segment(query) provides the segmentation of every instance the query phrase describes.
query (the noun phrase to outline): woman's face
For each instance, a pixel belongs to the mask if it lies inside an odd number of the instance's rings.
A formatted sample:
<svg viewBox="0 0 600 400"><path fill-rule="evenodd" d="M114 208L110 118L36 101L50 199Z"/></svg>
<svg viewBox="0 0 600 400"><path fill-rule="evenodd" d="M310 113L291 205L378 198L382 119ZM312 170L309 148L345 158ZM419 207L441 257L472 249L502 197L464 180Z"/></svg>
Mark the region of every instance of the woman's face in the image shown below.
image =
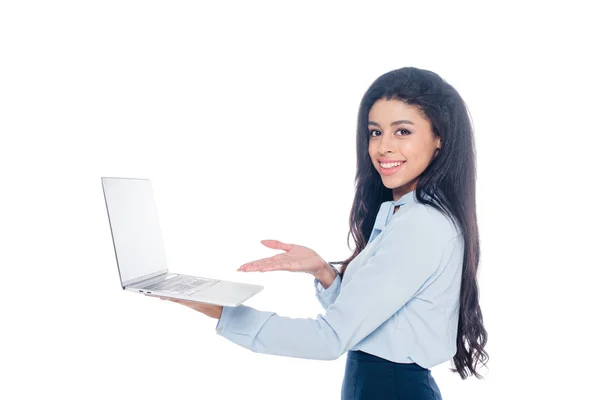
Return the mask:
<svg viewBox="0 0 600 400"><path fill-rule="evenodd" d="M416 189L417 178L427 167L441 146L440 137L436 138L431 128L429 121L420 115L416 106L412 106L396 99L389 100L381 99L375 102L369 113L368 127L369 131L369 154L373 164L380 175L383 183L387 188L392 189L394 202L405 194ZM387 169L380 164L380 159L395 162L401 162L400 166Z"/></svg>

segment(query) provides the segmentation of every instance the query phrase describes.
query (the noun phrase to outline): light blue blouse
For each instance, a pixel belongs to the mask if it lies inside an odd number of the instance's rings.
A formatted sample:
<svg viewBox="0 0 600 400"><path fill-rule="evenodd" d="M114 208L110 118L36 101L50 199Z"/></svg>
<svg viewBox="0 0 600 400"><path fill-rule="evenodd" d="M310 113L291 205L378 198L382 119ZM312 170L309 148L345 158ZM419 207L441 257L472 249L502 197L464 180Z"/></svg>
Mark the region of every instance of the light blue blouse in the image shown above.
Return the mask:
<svg viewBox="0 0 600 400"><path fill-rule="evenodd" d="M315 318L295 318L280 316L274 312L260 311L245 305L234 307L225 306L216 327L217 334L254 352L309 359L334 360L350 350L360 350L399 363L416 363L425 368L429 368L451 359L456 352L460 284L464 250L463 235L446 216L434 208L416 201L416 191L411 191L396 201L388 201L381 204L367 245L349 264L342 280L338 274L332 285L326 289L315 279L316 297L326 311ZM401 207L394 213L395 206Z"/></svg>

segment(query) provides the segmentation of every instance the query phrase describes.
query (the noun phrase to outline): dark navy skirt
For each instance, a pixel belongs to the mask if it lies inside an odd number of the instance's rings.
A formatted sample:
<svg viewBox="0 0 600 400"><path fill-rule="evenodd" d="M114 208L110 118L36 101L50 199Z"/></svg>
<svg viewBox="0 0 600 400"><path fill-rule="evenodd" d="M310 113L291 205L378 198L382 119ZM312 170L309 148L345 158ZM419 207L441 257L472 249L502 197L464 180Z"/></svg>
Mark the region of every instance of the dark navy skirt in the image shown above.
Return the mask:
<svg viewBox="0 0 600 400"><path fill-rule="evenodd" d="M365 352L352 350L347 353L346 367L342 387L341 400L362 400L366 399L387 400L443 400L440 391L429 369L424 368L415 363L406 364L393 362Z"/></svg>

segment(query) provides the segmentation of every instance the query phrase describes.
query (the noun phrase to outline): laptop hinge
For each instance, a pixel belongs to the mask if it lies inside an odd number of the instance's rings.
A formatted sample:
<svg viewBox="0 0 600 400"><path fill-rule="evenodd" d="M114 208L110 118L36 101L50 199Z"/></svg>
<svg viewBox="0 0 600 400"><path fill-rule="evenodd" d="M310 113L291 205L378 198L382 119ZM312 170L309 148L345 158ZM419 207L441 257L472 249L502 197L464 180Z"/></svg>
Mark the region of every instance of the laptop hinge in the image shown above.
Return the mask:
<svg viewBox="0 0 600 400"><path fill-rule="evenodd" d="M161 275L166 274L168 273L168 269L164 269L166 270L159 271L154 273L148 274L144 276L136 278L123 282L123 288L128 287L126 286L134 285L147 280L152 279Z"/></svg>

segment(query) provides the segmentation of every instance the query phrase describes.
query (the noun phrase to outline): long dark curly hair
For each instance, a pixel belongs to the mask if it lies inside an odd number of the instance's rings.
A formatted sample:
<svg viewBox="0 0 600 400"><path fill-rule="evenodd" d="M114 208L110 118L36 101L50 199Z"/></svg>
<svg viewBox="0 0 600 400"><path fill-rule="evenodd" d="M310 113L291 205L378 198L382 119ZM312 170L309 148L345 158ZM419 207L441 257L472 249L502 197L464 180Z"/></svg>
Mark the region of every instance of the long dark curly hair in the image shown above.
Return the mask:
<svg viewBox="0 0 600 400"><path fill-rule="evenodd" d="M365 93L359 107L357 126L357 170L355 178L355 194L349 221L350 227L348 238L352 235L356 244L353 254L346 260L329 262L342 265L339 270L341 278L350 262L365 248L381 204L392 199L392 190L385 187L370 158L368 150L369 142L368 117L371 108L378 99L396 99L417 107L429 121L436 137L441 137L442 146L438 154L418 178L415 192L418 200L435 208L457 221L463 233L465 248L462 272L457 342L457 351L453 358L454 367L451 371L459 373L463 380L472 375L482 378L475 370L478 363L485 365L489 357L484 348L487 341L487 332L484 326L479 301L477 274L480 252L478 226L476 212L476 158L473 131L469 113L465 102L454 88L434 72L413 67L404 67L384 74L374 81ZM429 196L430 200L425 199L424 194Z"/></svg>

